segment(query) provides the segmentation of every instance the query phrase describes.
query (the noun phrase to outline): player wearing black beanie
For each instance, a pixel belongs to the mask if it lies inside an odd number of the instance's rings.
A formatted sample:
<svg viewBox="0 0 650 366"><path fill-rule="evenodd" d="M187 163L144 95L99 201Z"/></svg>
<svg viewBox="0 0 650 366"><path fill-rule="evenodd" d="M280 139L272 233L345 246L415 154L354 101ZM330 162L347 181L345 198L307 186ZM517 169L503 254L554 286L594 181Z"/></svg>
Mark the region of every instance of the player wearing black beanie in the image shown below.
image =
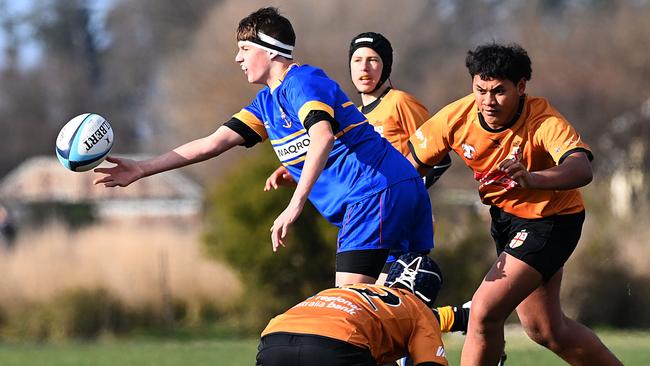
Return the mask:
<svg viewBox="0 0 650 366"><path fill-rule="evenodd" d="M349 49L349 62L350 62L355 51L360 48L365 47L372 49L379 55L383 64L382 72L379 81L371 92L373 92L382 86L389 78L392 70L393 56L393 49L390 42L381 34L373 32L366 32L358 35L352 39Z"/></svg>

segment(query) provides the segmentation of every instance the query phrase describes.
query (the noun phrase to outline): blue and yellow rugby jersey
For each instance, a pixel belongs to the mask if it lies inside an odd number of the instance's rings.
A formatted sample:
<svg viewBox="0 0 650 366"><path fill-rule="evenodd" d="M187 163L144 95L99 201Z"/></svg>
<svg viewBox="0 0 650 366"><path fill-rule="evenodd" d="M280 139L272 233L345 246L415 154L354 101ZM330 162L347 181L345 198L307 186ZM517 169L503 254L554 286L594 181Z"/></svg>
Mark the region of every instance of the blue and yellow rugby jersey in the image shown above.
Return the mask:
<svg viewBox="0 0 650 366"><path fill-rule="evenodd" d="M328 77L321 69L308 65L293 65L273 89L266 87L261 90L251 104L237 113L227 125L239 133L247 140L245 145L250 147L256 143L269 139L281 163L285 165L295 180L299 181L310 140L307 129L310 125L308 116L311 112L318 111L332 118L332 129L336 138L324 170L317 180L309 196L311 202L331 223L340 226L346 206L378 192L402 180L418 177L418 173L405 158L374 130L365 117L348 98L337 83ZM246 124L245 130L232 124Z"/></svg>

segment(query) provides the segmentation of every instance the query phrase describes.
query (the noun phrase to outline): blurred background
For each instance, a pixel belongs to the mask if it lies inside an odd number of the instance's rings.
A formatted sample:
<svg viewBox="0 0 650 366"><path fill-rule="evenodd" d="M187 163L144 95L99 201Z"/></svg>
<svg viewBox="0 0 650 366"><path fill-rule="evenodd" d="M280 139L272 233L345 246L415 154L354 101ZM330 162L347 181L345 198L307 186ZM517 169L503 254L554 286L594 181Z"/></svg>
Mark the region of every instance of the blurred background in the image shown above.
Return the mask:
<svg viewBox="0 0 650 366"><path fill-rule="evenodd" d="M395 52L391 84L416 96L433 113L451 101L470 93L470 79L464 65L465 53L483 41L517 42L527 50L533 62L533 76L527 93L547 97L574 125L594 151L595 181L584 189L588 215L580 245L565 270L563 303L569 315L591 326L621 329L650 328L650 269L647 258L650 229L650 197L647 172L650 165L650 1L557 0L319 1L184 0L0 0L0 168L0 217L3 247L0 251L0 341L84 339L145 333L257 335L269 318L317 290L333 285L336 230L308 208L294 229L288 247L277 254L271 252L268 228L287 203L291 191L262 193L263 181L278 163L269 146L235 150L218 159L144 180L124 189L109 190L92 186L93 173L70 173L57 164L54 152L55 136L66 121L81 113L96 112L109 120L116 136L113 154L133 156L154 155L211 132L251 100L259 88L248 84L235 61L235 30L240 19L262 6L275 5L291 20L297 34L296 61L319 66L340 83L356 103L360 101L349 79L348 48L350 39L360 32L377 31L391 40ZM459 159L431 192L436 220L436 248L433 255L443 269L446 281L438 303L461 303L470 298L494 258L486 209L478 201L475 182Z"/></svg>

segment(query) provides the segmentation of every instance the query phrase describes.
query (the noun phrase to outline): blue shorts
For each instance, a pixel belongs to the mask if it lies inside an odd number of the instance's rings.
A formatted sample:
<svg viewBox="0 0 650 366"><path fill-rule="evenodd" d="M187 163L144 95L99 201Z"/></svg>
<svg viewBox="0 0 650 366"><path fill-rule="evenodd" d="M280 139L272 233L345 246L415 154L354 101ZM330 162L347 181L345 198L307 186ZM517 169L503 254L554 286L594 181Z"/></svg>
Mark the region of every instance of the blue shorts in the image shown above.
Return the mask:
<svg viewBox="0 0 650 366"><path fill-rule="evenodd" d="M342 225L338 235L337 253L378 249L389 249L388 263L395 261L399 255L409 252L425 253L432 249L434 245L432 215L430 199L421 178L414 178L397 183L374 195L347 207Z"/></svg>

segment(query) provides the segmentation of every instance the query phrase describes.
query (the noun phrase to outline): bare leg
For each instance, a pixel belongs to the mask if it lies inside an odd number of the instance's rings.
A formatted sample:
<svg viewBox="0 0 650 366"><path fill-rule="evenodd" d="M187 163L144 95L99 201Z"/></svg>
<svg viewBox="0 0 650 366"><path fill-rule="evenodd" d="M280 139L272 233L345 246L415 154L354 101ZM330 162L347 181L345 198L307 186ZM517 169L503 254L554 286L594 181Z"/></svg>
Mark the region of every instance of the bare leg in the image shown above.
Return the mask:
<svg viewBox="0 0 650 366"><path fill-rule="evenodd" d="M388 275L387 273L381 273L379 276L379 277L376 282L377 285L384 285L385 283L385 281Z"/></svg>
<svg viewBox="0 0 650 366"><path fill-rule="evenodd" d="M514 311L518 304L522 301L542 283L542 277L538 272L525 263L503 252L494 264L473 296L468 330L461 356L461 365L466 366L483 365L490 366L497 365L502 354L504 345L504 323L508 316Z"/></svg>
<svg viewBox="0 0 650 366"><path fill-rule="evenodd" d="M593 331L581 324L565 316L560 306L560 290L563 271L561 268L548 282L539 287L522 302L516 309L524 329L530 338L537 343L551 350L571 365L623 365L612 352L604 345Z"/></svg>

